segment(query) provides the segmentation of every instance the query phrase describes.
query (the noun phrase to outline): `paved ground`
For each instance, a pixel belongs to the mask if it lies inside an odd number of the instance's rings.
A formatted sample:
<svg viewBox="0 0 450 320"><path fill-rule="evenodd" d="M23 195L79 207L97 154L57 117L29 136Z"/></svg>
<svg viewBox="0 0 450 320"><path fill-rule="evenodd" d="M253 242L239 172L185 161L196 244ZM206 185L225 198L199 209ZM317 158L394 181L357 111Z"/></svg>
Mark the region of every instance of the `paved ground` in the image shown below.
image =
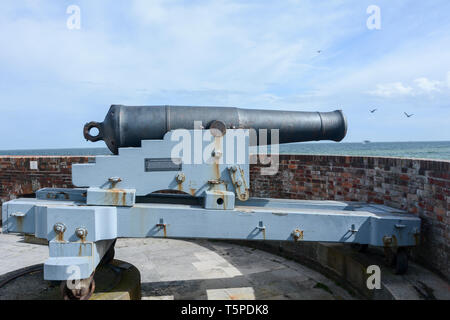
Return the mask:
<svg viewBox="0 0 450 320"><path fill-rule="evenodd" d="M47 246L25 243L22 236L5 234L0 234L0 275L31 265L42 263L48 258L48 248Z"/></svg>
<svg viewBox="0 0 450 320"><path fill-rule="evenodd" d="M199 240L189 241L162 239L121 239L116 245L116 258L132 263L141 271L142 293L144 299L352 299L349 293L321 274L299 264L262 251L232 244Z"/></svg>
<svg viewBox="0 0 450 320"><path fill-rule="evenodd" d="M188 241L165 239L118 239L116 246L116 258L133 264L141 271L142 293L143 299L328 299L354 299L349 293L321 274L299 264L262 251L227 243L198 240ZM0 234L0 275L27 266L44 262L48 255L48 250L46 246L24 243L21 236Z"/></svg>

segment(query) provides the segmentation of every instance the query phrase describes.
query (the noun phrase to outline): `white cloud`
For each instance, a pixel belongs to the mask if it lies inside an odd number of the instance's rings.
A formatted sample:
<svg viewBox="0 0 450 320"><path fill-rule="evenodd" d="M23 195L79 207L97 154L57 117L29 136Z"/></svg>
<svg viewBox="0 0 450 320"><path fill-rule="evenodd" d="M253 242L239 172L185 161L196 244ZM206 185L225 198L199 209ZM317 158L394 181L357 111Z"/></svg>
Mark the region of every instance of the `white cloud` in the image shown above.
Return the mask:
<svg viewBox="0 0 450 320"><path fill-rule="evenodd" d="M413 88L408 86L404 86L402 82L391 82L393 83L379 84L376 86L376 90L368 92L370 93L370 94L383 97L401 96L408 95L412 95L413 93Z"/></svg>
<svg viewBox="0 0 450 320"><path fill-rule="evenodd" d="M430 93L435 91L439 92L440 90L440 88L439 87L443 84L439 81L435 80L429 80L429 79L425 77L421 77L414 80L414 81L419 88L420 89L424 92L426 93Z"/></svg>
<svg viewBox="0 0 450 320"><path fill-rule="evenodd" d="M324 5L307 2L299 4L283 4L216 0L208 2L148 1L134 0L123 14L132 20L133 24L123 26L119 23L112 26L100 19L101 23L93 23L88 19L108 18L107 14L89 2L81 5L82 29L75 32L65 29L65 9L49 19L37 19L34 15L26 19L16 19L14 14L6 16L0 11L0 43L5 43L5 50L0 50L0 67L7 67L27 76L45 74L50 78L84 85L88 83L131 95L135 90L144 89L154 94L163 90L172 91L243 91L248 96L270 91L272 85L282 88L284 84L303 83L298 79L307 79L311 70L317 69L318 49L325 52L339 40L347 37L355 32L348 15L351 10L337 5ZM314 30L320 20L321 29ZM47 6L45 12L50 10Z"/></svg>
<svg viewBox="0 0 450 320"><path fill-rule="evenodd" d="M377 90L369 91L370 94L377 96L384 97L407 96L415 96L419 94L424 94L429 95L436 92L441 92L441 88L445 85L442 81L434 80L429 79L425 77L415 78L413 82L414 82L415 86L404 85L401 81L383 84L378 84L375 89ZM450 71L447 75L447 77L450 77Z"/></svg>
<svg viewBox="0 0 450 320"><path fill-rule="evenodd" d="M132 11L141 22L146 23L160 23L167 19L168 14L168 10L163 6L164 2L160 0L147 1L145 0L136 0L132 2Z"/></svg>

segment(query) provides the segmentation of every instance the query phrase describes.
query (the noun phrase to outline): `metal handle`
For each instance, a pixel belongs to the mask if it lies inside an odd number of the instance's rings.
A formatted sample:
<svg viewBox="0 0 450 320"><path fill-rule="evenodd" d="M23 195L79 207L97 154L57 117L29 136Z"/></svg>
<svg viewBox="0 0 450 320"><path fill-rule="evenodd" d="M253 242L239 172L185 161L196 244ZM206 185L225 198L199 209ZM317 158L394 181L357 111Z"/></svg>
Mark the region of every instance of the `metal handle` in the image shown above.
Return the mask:
<svg viewBox="0 0 450 320"><path fill-rule="evenodd" d="M101 140L103 140L103 124L98 122L92 121L93 122L86 123L83 130L83 133L86 140L93 142ZM92 136L89 131L93 128L97 128L99 132L98 133L96 136Z"/></svg>

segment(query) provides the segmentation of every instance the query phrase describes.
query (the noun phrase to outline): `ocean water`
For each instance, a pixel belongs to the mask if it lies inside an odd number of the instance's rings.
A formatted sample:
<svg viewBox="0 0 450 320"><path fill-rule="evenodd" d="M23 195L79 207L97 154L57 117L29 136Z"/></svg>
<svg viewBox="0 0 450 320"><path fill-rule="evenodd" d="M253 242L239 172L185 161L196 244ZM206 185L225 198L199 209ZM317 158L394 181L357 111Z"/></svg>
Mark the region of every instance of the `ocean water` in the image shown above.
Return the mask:
<svg viewBox="0 0 450 320"><path fill-rule="evenodd" d="M280 154L306 154L329 155L341 155L374 156L399 157L410 158L437 159L450 160L450 141L435 141L433 142L382 142L360 143L298 143L284 144L279 146L279 150ZM0 150L0 155L102 155L108 155L112 153L104 146L99 148L76 148L54 149L20 150ZM252 147L250 151L255 153L256 147Z"/></svg>
<svg viewBox="0 0 450 320"><path fill-rule="evenodd" d="M309 154L332 155L344 155L367 156L380 156L393 157L412 158L433 159L450 160L450 141L433 141L431 142L382 142L360 143L300 143L280 145L280 153L291 154Z"/></svg>

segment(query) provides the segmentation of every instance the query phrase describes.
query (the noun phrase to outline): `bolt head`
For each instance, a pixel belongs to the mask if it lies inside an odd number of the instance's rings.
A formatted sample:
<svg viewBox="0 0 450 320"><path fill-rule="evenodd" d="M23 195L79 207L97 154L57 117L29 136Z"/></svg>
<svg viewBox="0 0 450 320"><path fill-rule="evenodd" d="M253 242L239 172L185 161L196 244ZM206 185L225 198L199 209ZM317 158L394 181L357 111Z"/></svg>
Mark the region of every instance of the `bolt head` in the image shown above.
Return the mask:
<svg viewBox="0 0 450 320"><path fill-rule="evenodd" d="M59 233L64 233L66 230L66 226L62 223L56 223L53 228L56 233L61 234Z"/></svg>
<svg viewBox="0 0 450 320"><path fill-rule="evenodd" d="M297 229L293 231L292 234L293 239L296 241L300 239L302 239L302 231Z"/></svg>
<svg viewBox="0 0 450 320"><path fill-rule="evenodd" d="M87 236L87 232L88 233L86 228L78 228L75 230L75 234L80 238L85 238Z"/></svg>
<svg viewBox="0 0 450 320"><path fill-rule="evenodd" d="M177 173L176 180L178 183L181 183L185 181L185 175L183 173L179 173L178 175Z"/></svg>

